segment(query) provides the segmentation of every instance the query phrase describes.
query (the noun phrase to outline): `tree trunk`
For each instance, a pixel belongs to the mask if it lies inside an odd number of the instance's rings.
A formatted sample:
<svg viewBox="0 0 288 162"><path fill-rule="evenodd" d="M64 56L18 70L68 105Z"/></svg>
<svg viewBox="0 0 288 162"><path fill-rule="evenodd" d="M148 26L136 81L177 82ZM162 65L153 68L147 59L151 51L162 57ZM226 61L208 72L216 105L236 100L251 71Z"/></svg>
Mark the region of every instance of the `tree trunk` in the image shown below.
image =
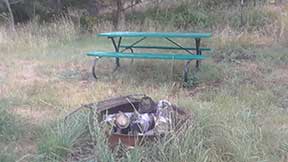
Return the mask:
<svg viewBox="0 0 288 162"><path fill-rule="evenodd" d="M96 16L97 16L99 12L99 8L101 1L99 4L98 0L89 0L88 2L89 6L88 9L89 15Z"/></svg>
<svg viewBox="0 0 288 162"><path fill-rule="evenodd" d="M56 1L57 5L57 9L56 7L57 10L57 13L60 13L61 12L63 7L62 0L58 0Z"/></svg>
<svg viewBox="0 0 288 162"><path fill-rule="evenodd" d="M48 0L48 4L51 9L53 9L53 12L60 13L63 8L63 4L62 0Z"/></svg>
<svg viewBox="0 0 288 162"><path fill-rule="evenodd" d="M125 16L123 6L124 8L124 2L123 4L122 0L116 0L116 10L113 14L113 20L114 30L123 30L125 26L124 27L125 23Z"/></svg>
<svg viewBox="0 0 288 162"><path fill-rule="evenodd" d="M4 0L5 3L9 13L9 21L10 29L13 31L15 31L15 27L14 16L10 5L9 0Z"/></svg>
<svg viewBox="0 0 288 162"><path fill-rule="evenodd" d="M240 12L241 16L240 14L240 22L241 20L240 24L241 22L241 27L244 26L244 21L243 12L244 4L244 0L240 0L242 1L240 2L241 4L241 9L240 10L241 14Z"/></svg>

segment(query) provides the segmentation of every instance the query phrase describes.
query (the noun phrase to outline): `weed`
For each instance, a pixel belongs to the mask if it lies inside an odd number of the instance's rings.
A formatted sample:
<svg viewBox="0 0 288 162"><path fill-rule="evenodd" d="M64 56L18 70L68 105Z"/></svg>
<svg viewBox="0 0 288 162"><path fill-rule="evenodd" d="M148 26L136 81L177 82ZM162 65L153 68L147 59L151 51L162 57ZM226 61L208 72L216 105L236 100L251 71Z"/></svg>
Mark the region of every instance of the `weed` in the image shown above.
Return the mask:
<svg viewBox="0 0 288 162"><path fill-rule="evenodd" d="M13 162L17 161L17 157L15 153L14 154L13 150L8 150L11 148L3 147L2 148L0 152L0 161L3 162Z"/></svg>
<svg viewBox="0 0 288 162"><path fill-rule="evenodd" d="M98 118L99 120L96 110L91 110L90 114L89 132L93 140L93 141L96 145L94 151L95 149L94 160L96 161L99 159L104 162L114 162L115 160L114 156L111 150L108 145L108 141L106 137L105 131L103 131L103 128L105 128L105 124L104 126L99 123Z"/></svg>
<svg viewBox="0 0 288 162"><path fill-rule="evenodd" d="M2 99L0 102L0 142L5 142L14 141L20 138L23 133L23 131L22 127L19 123L20 120L18 119L7 111L9 107L10 105L11 107L11 102L6 99L7 100Z"/></svg>
<svg viewBox="0 0 288 162"><path fill-rule="evenodd" d="M224 75L220 68L217 66L212 64L208 65L203 63L199 69L198 69L194 67L193 68L190 73L189 76L188 81L186 84L187 87L195 86L201 83L204 84L208 84L214 82L218 82L224 79ZM192 64L191 66L193 66Z"/></svg>
<svg viewBox="0 0 288 162"><path fill-rule="evenodd" d="M83 114L77 115L78 116L73 116L66 121L62 121L56 122L56 124L52 126L48 126L41 135L41 137L38 143L38 148L39 158L43 160L47 160L51 161L56 160L63 160L67 155L67 154L71 152L72 147L75 142L83 133L87 127L87 123L86 122L88 121Z"/></svg>

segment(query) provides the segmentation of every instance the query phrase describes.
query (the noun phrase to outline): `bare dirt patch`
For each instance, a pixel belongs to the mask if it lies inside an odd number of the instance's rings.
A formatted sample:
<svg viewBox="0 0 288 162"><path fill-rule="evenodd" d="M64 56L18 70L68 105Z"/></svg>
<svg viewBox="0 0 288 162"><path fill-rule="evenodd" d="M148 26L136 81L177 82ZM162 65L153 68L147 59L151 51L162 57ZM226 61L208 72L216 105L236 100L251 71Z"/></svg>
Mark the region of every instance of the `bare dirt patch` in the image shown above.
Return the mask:
<svg viewBox="0 0 288 162"><path fill-rule="evenodd" d="M4 78L6 73L8 72L8 67L6 65L2 64L0 64L0 78Z"/></svg>
<svg viewBox="0 0 288 162"><path fill-rule="evenodd" d="M282 67L281 67L272 71L272 73L268 76L267 80L270 82L274 83L275 84L282 84L280 85L288 84L288 66L284 66Z"/></svg>
<svg viewBox="0 0 288 162"><path fill-rule="evenodd" d="M57 117L57 113L53 110L48 108L41 108L36 109L31 107L27 107L23 106L24 107L17 107L10 110L11 112L12 113L18 116L19 116L25 120L25 122L35 125L39 125L38 126L50 121L51 121Z"/></svg>
<svg viewBox="0 0 288 162"><path fill-rule="evenodd" d="M265 75L263 72L263 67L259 64L252 62L248 62L248 61L246 62L241 62L238 67L238 73L239 71L242 76L243 74L242 83L256 84L259 85L263 85L264 81Z"/></svg>
<svg viewBox="0 0 288 162"><path fill-rule="evenodd" d="M30 61L24 61L20 60L22 61L17 61L17 65L19 66L15 72L13 80L15 80L19 83L23 85L29 85L34 83L35 82L43 82L47 80L37 72L37 67L42 64L40 62Z"/></svg>
<svg viewBox="0 0 288 162"><path fill-rule="evenodd" d="M90 64L86 62L70 62L72 63L68 63L59 65L56 67L58 72L57 73L59 78L70 81L76 81L87 82L93 80L94 82L94 78L92 77Z"/></svg>
<svg viewBox="0 0 288 162"><path fill-rule="evenodd" d="M259 74L260 72L260 70L257 64L256 63L248 62L242 62L240 65L240 70L243 71L248 72L252 74Z"/></svg>
<svg viewBox="0 0 288 162"><path fill-rule="evenodd" d="M5 89L5 85L4 83L6 82L6 78L8 73L8 67L6 65L2 64L0 64L0 98L3 94L4 96Z"/></svg>
<svg viewBox="0 0 288 162"><path fill-rule="evenodd" d="M188 92L188 96L195 96L201 92L202 92L209 89L218 88L221 86L222 81L221 80L217 80L215 81L211 81L206 83L200 84L196 86L190 90Z"/></svg>

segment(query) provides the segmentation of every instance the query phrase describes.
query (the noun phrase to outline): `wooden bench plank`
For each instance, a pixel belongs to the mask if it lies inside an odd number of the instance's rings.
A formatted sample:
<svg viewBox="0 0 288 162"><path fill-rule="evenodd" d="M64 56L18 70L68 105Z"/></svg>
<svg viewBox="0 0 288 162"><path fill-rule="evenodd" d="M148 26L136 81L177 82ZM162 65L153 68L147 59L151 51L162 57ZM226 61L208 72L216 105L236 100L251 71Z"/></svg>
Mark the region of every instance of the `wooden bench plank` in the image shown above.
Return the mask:
<svg viewBox="0 0 288 162"><path fill-rule="evenodd" d="M202 55L183 54L162 54L144 53L128 53L110 52L89 52L88 51L87 56L102 57L111 57L118 58L143 59L155 59L174 60L202 60L207 58L206 56Z"/></svg>
<svg viewBox="0 0 288 162"><path fill-rule="evenodd" d="M126 45L121 45L120 48L126 48L124 49L128 48L127 49L131 48L144 49L156 49L171 50L183 50L183 48L177 47L160 46L131 46L133 47ZM200 51L211 51L211 49L209 48L202 47L201 46ZM188 50L196 50L196 48L183 47Z"/></svg>

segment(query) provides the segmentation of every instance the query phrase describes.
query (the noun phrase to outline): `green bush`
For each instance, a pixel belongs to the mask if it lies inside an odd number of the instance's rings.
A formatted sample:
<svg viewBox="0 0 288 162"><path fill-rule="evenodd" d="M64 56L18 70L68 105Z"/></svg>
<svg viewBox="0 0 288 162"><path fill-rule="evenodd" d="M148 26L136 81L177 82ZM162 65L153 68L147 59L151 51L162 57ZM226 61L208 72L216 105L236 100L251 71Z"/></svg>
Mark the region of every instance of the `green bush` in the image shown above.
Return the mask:
<svg viewBox="0 0 288 162"><path fill-rule="evenodd" d="M172 19L176 27L180 28L182 27L186 28L189 27L198 26L202 28L212 27L210 26L212 26L214 22L211 16L212 15L208 15L206 10L202 8L198 9L192 8L187 8L186 6L182 6L173 11L173 14Z"/></svg>
<svg viewBox="0 0 288 162"><path fill-rule="evenodd" d="M229 22L231 26L237 29L242 28L244 28L249 31L257 31L261 29L266 25L273 23L278 18L271 12L267 11L260 8L250 7L245 7L242 12L243 12L243 24L241 24L241 13L239 8L239 12L234 12L229 18Z"/></svg>
<svg viewBox="0 0 288 162"><path fill-rule="evenodd" d="M144 11L138 11L132 12L127 14L127 21L133 23L138 22L143 23L146 19L158 22L164 26L169 26L184 30L202 30L213 29L219 27L231 26L237 30L245 28L249 31L256 31L260 29L269 24L273 23L277 20L277 16L273 13L269 11L263 9L259 7L255 7L249 3L245 5L242 12L243 14L243 24L241 24L241 8L238 2L234 1L235 2L223 0L222 2L217 1L200 1L195 0L191 1L186 1L170 7L163 9L155 7L156 8L149 8Z"/></svg>
<svg viewBox="0 0 288 162"><path fill-rule="evenodd" d="M188 29L197 27L200 28L207 28L214 26L216 22L215 17L214 15L209 13L205 8L199 8L194 6L188 7L185 5L181 5L175 8L169 8L165 10L160 10L157 8L153 8L149 9L143 13L144 12L134 12L130 14L127 14L127 21L130 22L144 22L146 19L151 20L158 22L163 25L166 25L173 26L180 29Z"/></svg>
<svg viewBox="0 0 288 162"><path fill-rule="evenodd" d="M98 19L96 18L98 17L92 16L83 16L80 18L80 22L82 30L94 31L93 30L93 28L95 24L96 24Z"/></svg>

